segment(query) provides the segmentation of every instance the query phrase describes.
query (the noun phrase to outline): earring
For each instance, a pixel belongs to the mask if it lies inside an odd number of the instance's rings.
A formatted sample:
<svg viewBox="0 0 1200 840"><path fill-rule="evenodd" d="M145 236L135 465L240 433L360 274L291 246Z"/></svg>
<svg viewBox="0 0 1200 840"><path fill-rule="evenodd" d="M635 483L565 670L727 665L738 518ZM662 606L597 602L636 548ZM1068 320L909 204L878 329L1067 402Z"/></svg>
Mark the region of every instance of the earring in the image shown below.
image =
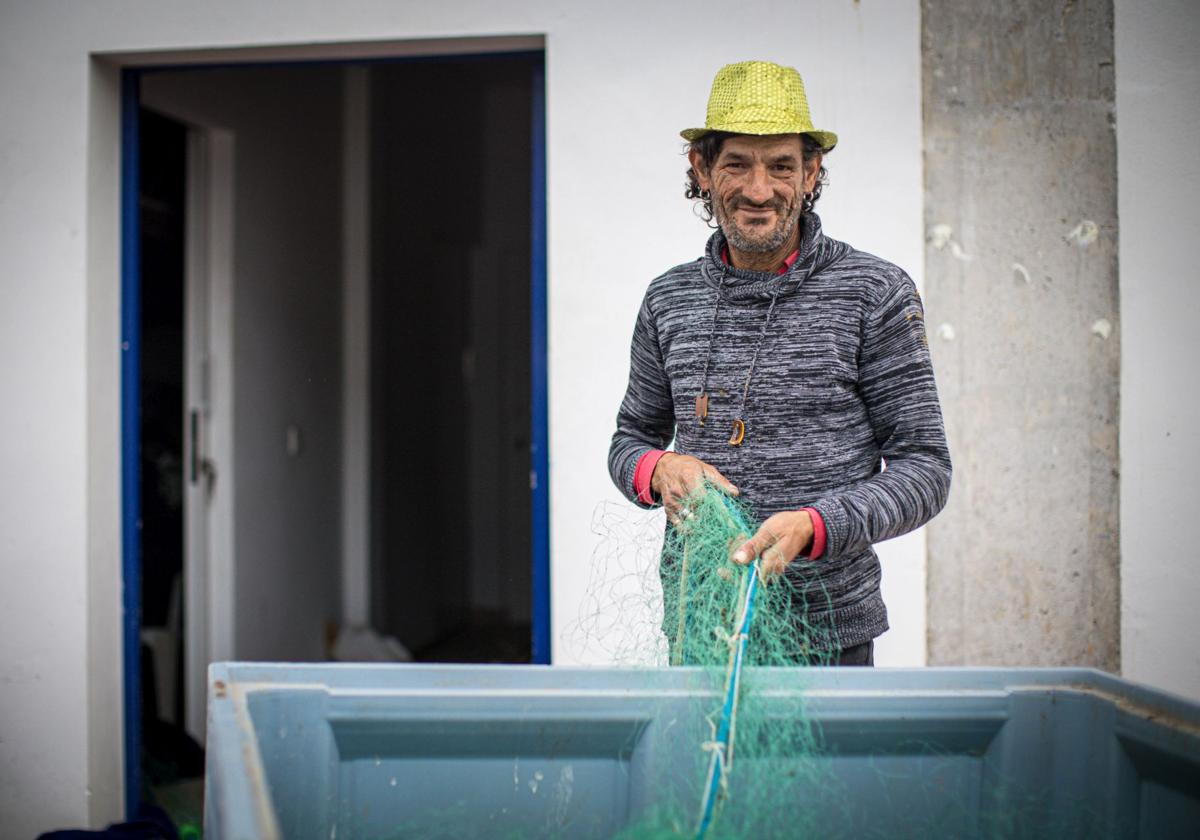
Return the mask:
<svg viewBox="0 0 1200 840"><path fill-rule="evenodd" d="M814 203L814 192L805 192L802 197L802 209L805 213L811 211Z"/></svg>
<svg viewBox="0 0 1200 840"><path fill-rule="evenodd" d="M706 201L710 199L711 195L710 190L705 189L700 191L699 196L702 200Z"/></svg>

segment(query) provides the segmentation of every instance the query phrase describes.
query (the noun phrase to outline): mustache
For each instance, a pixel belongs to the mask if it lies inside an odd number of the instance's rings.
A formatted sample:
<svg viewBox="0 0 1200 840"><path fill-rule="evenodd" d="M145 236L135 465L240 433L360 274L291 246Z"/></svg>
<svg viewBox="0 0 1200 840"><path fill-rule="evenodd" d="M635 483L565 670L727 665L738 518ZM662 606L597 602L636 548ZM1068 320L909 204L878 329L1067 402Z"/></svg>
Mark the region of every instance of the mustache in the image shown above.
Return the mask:
<svg viewBox="0 0 1200 840"><path fill-rule="evenodd" d="M741 196L737 196L730 199L726 206L731 211L743 208L752 209L771 209L781 213L786 213L789 207L787 202L777 198L761 203L754 202Z"/></svg>

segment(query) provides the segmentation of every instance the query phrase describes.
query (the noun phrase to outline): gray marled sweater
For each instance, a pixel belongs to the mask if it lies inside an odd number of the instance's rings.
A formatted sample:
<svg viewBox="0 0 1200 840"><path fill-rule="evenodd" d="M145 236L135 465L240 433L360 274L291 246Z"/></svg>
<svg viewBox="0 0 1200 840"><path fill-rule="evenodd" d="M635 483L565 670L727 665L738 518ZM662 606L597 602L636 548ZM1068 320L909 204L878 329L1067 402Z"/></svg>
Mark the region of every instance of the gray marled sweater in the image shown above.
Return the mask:
<svg viewBox="0 0 1200 840"><path fill-rule="evenodd" d="M912 281L899 267L821 234L819 217L807 215L799 257L785 275L739 270L723 262L724 235L716 231L701 259L673 268L650 283L635 324L628 389L620 408L609 454L609 470L619 490L636 503L633 481L636 464L646 451L668 447L709 462L738 487L760 521L779 511L811 506L821 514L828 532L825 553L815 562L800 559L788 569L810 623L827 629L829 636L819 647L847 647L870 640L887 630L887 613L879 591L880 564L871 544L914 530L934 516L944 505L950 484L951 466L925 333L921 303ZM778 296L754 371L744 414L747 433L740 448L727 444L747 374L773 295ZM693 416L711 330L714 337L708 375L709 415L702 427ZM721 302L714 330L713 315L719 293Z"/></svg>

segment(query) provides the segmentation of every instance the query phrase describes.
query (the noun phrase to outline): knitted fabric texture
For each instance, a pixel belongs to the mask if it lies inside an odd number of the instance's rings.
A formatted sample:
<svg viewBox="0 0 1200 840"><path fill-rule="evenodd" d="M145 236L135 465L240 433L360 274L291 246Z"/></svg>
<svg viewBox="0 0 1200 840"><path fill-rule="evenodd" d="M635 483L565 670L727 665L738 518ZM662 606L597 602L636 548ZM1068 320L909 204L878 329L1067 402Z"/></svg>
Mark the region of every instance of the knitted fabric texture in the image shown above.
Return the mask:
<svg viewBox="0 0 1200 840"><path fill-rule="evenodd" d="M815 635L809 642L815 649L844 648L870 640L887 630L887 613L879 591L881 569L871 544L909 532L926 522L944 506L950 484L951 466L925 333L922 306L912 281L899 267L822 234L818 216L806 214L800 255L786 275L741 270L722 264L723 233L715 232L702 259L673 268L650 283L637 317L632 344L630 378L610 447L609 470L618 489L636 504L634 470L643 453L673 444L675 451L696 456L714 466L741 490L741 499L760 521L782 510L814 507L826 523L826 553L817 561L796 560L788 571L797 592L821 590L821 603L796 603ZM747 431L741 447L727 444L745 380L770 301L778 286L778 298L749 389L744 416ZM709 413L702 427L692 416L711 328L713 347L708 377ZM718 288L723 301L713 329Z"/></svg>

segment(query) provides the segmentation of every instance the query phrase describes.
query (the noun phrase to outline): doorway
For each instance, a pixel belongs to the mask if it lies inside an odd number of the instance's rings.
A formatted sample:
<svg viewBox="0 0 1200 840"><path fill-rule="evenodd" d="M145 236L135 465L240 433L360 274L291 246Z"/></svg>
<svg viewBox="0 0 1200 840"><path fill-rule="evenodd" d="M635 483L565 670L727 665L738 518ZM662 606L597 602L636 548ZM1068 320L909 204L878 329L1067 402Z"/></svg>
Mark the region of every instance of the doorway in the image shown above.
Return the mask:
<svg viewBox="0 0 1200 840"><path fill-rule="evenodd" d="M199 781L204 769L204 750L185 724L186 694L185 543L185 423L180 421L185 408L185 254L187 202L188 132L186 125L142 108L139 113L139 208L141 287L139 314L141 547L139 660L142 734L141 771L155 801L171 803L180 826L201 824Z"/></svg>
<svg viewBox="0 0 1200 840"><path fill-rule="evenodd" d="M371 337L372 427L387 432L372 437L372 625L408 645L416 660L456 662L532 662L532 563L504 559L532 557L531 436L531 202L532 60L384 64L371 68Z"/></svg>
<svg viewBox="0 0 1200 840"><path fill-rule="evenodd" d="M333 658L340 631L350 627L386 638L419 662L549 662L549 619L546 461L544 187L542 56L539 52L375 61L126 71L126 140L125 215L124 312L136 366L126 357L125 460L144 465L125 478L126 578L126 631L127 807L131 814L147 792L138 767L168 743L164 725L198 739L204 668L213 657L307 662ZM214 301L207 273L222 270L194 257L214 250L196 240L213 234L205 220L228 225L227 274ZM160 182L171 184L171 241L159 245L144 193ZM201 193L210 186L212 138L220 138L229 192L216 213ZM216 498L227 512L217 539L199 522ZM210 387L225 395L221 413L206 404ZM208 507L187 503L200 487ZM130 201L143 208L135 223L127 215ZM173 757L185 751L183 741L167 746ZM213 334L193 341L198 323ZM160 262L173 266L169 285Z"/></svg>

